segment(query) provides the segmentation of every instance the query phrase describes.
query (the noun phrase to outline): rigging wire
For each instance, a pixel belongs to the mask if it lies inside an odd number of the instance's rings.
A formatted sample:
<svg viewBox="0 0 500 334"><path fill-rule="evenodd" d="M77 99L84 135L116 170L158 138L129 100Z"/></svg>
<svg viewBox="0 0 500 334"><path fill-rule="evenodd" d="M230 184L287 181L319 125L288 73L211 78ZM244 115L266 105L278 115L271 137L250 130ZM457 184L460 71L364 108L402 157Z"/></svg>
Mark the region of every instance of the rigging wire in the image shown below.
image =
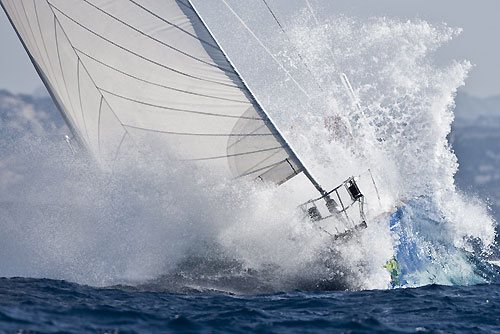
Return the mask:
<svg viewBox="0 0 500 334"><path fill-rule="evenodd" d="M320 90L324 92L324 89L320 83L316 75L312 72L305 59L302 55L300 51L294 45L291 39L281 23L269 5L266 0L262 0L265 5L272 16L290 44L295 50L299 58L302 62L306 69L309 73L315 80L316 83L320 89Z"/></svg>
<svg viewBox="0 0 500 334"><path fill-rule="evenodd" d="M356 108L362 114L362 109L359 103L359 101L348 79L346 74L341 71L340 80L343 85ZM293 45L292 41L288 34L274 12L270 7L266 0L262 0L265 5L291 45ZM295 51L307 70L315 79L316 83L323 92L325 92L319 81L316 75L312 72L305 59L300 52L296 47L294 47ZM319 25L319 21L315 13L313 8L310 3L309 0L305 0L307 6L316 24ZM333 51L329 45L328 48L333 60L334 56Z"/></svg>
<svg viewBox="0 0 500 334"><path fill-rule="evenodd" d="M359 113L363 116L363 112L358 99L345 73L341 72L339 76L341 82L352 101ZM293 45L292 41L288 34L274 12L270 7L266 0L262 0L267 8L282 31L291 45ZM303 63L305 67L311 75L315 79L316 83L323 92L325 91L321 85L317 77L310 69L305 59L300 52L295 46L294 48L298 56ZM309 1L310 0L305 0L307 6L312 16L315 21L316 25L319 25L319 21ZM333 60L334 56L333 51L330 46L327 46ZM348 131L351 138L353 138L352 132Z"/></svg>
<svg viewBox="0 0 500 334"><path fill-rule="evenodd" d="M308 99L312 99L311 98L304 88L300 84L300 83L295 80L291 74L283 65L272 53L264 44L259 38L250 28L245 22L234 10L225 0L221 0L231 12L239 21L243 26L255 39L266 52L280 67L286 74L302 92Z"/></svg>
<svg viewBox="0 0 500 334"><path fill-rule="evenodd" d="M243 20L225 0L221 0L225 5L247 30L257 41L263 48L280 67L287 75L297 86L310 101L311 98L304 89L293 77L279 61L270 51L256 35L248 26ZM329 198L325 191L322 187L316 180L310 172L304 165L301 160L297 157L296 153L290 148L292 155L302 166L302 171L322 196L326 196Z"/></svg>
<svg viewBox="0 0 500 334"><path fill-rule="evenodd" d="M363 122L368 125L368 121L364 112L360 104L359 99L354 90L346 74L340 70L339 78L341 83ZM291 45L293 44L289 35L275 13L269 5L267 0L262 0L265 5ZM310 69L306 61L298 49L295 46L295 50L298 56L301 60L308 71L315 80L317 84L324 93L325 91L321 86L317 77ZM320 22L309 0L305 0L306 5L316 25L319 26ZM356 141L354 136L350 129L348 129L347 132L349 136L353 141L356 146L360 145ZM332 59L336 59L334 53L330 45L327 44L328 51L330 52ZM358 152L363 152L358 147Z"/></svg>
<svg viewBox="0 0 500 334"><path fill-rule="evenodd" d="M347 76L344 72L340 70L340 80L355 107L359 114L360 118L364 124L367 129L370 129L368 120L366 115L361 106L359 98L356 94ZM317 16L309 0L305 0L306 5L310 12L317 25L319 25L319 21ZM371 169L368 169L378 197L379 203L381 205L380 195L379 193L372 174ZM334 60L334 53L330 45L327 45L329 52ZM363 151L359 149L359 145L357 141L353 140L354 144L358 147L358 153ZM376 138L375 133L371 130L370 132L372 137ZM354 139L353 134L349 131L350 137ZM364 157L365 155L362 152L360 156Z"/></svg>
<svg viewBox="0 0 500 334"><path fill-rule="evenodd" d="M341 82L356 108L361 115L362 116L364 116L362 109L360 105L358 97L357 97L347 76L344 72L340 70L340 78ZM306 5L308 8L317 26L318 24L319 26L319 21L313 8L309 0L305 0ZM334 53L332 49L328 44L327 47L332 57L333 60L334 58Z"/></svg>
<svg viewBox="0 0 500 334"><path fill-rule="evenodd" d="M216 43L222 53L233 68L237 76L241 79L257 106L257 111L261 111L264 115L268 127L272 132L276 132L278 141L283 145L283 147L289 156L293 158L304 174L314 186L322 195L327 193L326 192L307 169L297 155L286 141L269 117L265 112L251 91L246 85L245 81L241 76L216 39L190 0L187 0L192 9L206 29ZM277 60L250 29L234 10L229 6L225 0L222 1L241 23L254 37L272 58L279 64ZM303 92L306 97L310 99L306 92L303 89L283 67L280 63L280 65L288 75L297 85Z"/></svg>
<svg viewBox="0 0 500 334"><path fill-rule="evenodd" d="M312 15L312 16L314 19L317 25L319 25L319 21L316 16L312 6L311 5L309 1L310 0L305 0L307 6Z"/></svg>
<svg viewBox="0 0 500 334"><path fill-rule="evenodd" d="M346 74L340 69L340 80L350 98L352 102L359 114L365 125L369 123L363 110L360 104L359 97L355 93L353 88ZM310 12L317 25L319 25L319 21L317 16L309 0L305 0L306 5ZM334 53L330 45L327 46L333 60L335 58Z"/></svg>

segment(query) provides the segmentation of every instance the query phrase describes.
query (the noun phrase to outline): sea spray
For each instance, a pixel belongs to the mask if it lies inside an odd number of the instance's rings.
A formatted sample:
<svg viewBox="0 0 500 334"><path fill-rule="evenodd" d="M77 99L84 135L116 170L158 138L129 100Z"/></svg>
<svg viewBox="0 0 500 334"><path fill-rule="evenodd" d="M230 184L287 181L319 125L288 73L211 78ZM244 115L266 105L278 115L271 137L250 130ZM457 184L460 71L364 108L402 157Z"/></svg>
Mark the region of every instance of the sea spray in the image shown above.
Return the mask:
<svg viewBox="0 0 500 334"><path fill-rule="evenodd" d="M91 161L72 155L64 142L38 141L31 138L18 138L14 152L3 146L3 157L16 156L18 165L24 165L22 180L10 186L2 203L2 223L0 268L2 276L44 277L100 286L120 284L139 284L177 271L178 265L194 258L221 256L220 261L236 261L241 272L250 268L255 271L270 267L276 275L292 276L306 264L312 261L325 240L310 224L304 224L294 200L281 193L276 187L247 180L222 182L186 164L158 164L138 156L132 161L117 165L113 173L104 173ZM285 289L278 279L270 289ZM219 286L220 290L245 288ZM198 282L202 290L204 282Z"/></svg>
<svg viewBox="0 0 500 334"><path fill-rule="evenodd" d="M332 69L334 73L343 71L356 83L357 94L364 107L362 116L358 115L338 84L332 86L328 95L320 98L334 101L329 104L335 107L325 112L342 115L352 131L357 151L350 155L349 150L333 148L326 156L332 158L341 156L344 163L352 170L358 168L371 168L377 175L383 175L383 195L406 201L423 196L428 199L428 205L419 207L419 215L410 215L401 223L409 226L404 233L416 233L411 236L421 242L416 250L429 260L429 265L410 285L434 283L449 284L470 284L480 282L485 277L478 277L468 259L459 249L470 249L468 239L479 238L485 252L493 244L495 235L494 224L484 205L469 195L458 192L455 187L453 178L458 166L456 159L447 141L453 119L454 98L457 87L463 84L466 75L471 66L468 62L451 61L449 66L440 68L433 62L432 55L442 45L457 35L461 31L444 26L436 27L422 21L402 22L385 18L373 18L363 22L344 16L316 25L306 13L299 18L300 25L292 31L297 49L305 59L309 60L308 67L321 74L321 68ZM323 85L329 80L336 82L333 74L327 72ZM367 242L364 249L372 249L378 242ZM353 146L352 139L346 138L347 146ZM333 66L325 66L330 59ZM329 161L323 164L328 170ZM319 36L317 40L310 36ZM437 267L431 269L431 263Z"/></svg>
<svg viewBox="0 0 500 334"><path fill-rule="evenodd" d="M358 96L364 107L361 118L342 92L338 85L332 88L327 98L335 100L331 106L343 106L329 111L343 116L349 124L356 142L357 152L349 157L345 150L326 155L331 158L341 156L352 164L350 169L370 167L377 175L383 175L383 196L409 201L415 198L427 198L428 205L419 207L419 215L411 215L401 222L409 227L405 231L422 243L415 249L429 259L429 267L418 273L419 277L412 281L412 286L431 283L450 284L470 284L480 282L485 277L478 277L468 259L459 249L471 249L467 244L470 238L479 238L485 252L493 244L495 234L494 223L488 215L485 206L472 196L458 192L455 187L453 177L458 167L457 161L447 140L453 118L454 98L457 88L462 85L471 65L467 62L451 61L448 66L440 67L435 64L432 57L435 51L461 31L444 26L433 26L424 21L402 22L386 18L373 18L362 22L343 16L316 26L309 19L306 25L302 16L300 25L292 34L299 45L305 43L304 47L297 47L307 59L314 60L308 66L316 69L315 73L319 73L330 51L334 71L344 71L356 84ZM364 243L365 249L373 249L377 242ZM316 41L308 36L320 36L320 40ZM313 49L313 54L305 54ZM322 57L314 56L320 52Z"/></svg>
<svg viewBox="0 0 500 334"><path fill-rule="evenodd" d="M361 174L368 169L372 170L382 195L382 207L393 206L422 197L428 201L426 219L440 218L434 222L440 226L430 226L427 235L414 236L425 242L435 231L442 236L442 243L434 245L432 240L418 250L435 263L453 263L445 250L472 249L470 240L481 240L482 254L487 253L494 241L496 224L488 214L485 205L470 195L459 192L455 186L453 177L459 166L447 139L453 119L454 100L458 87L463 85L471 64L466 61L449 60L447 65L438 65L434 60L434 52L454 38L458 38L462 29L449 27L445 24L433 25L421 20L405 21L383 17L363 19L341 15L320 15L326 19L318 21L308 8L290 16L278 17L283 28L266 29L259 23L274 21L267 8L260 11L242 4L238 9L258 38L273 50L277 59L292 73L297 84L289 79L287 73L280 73L278 65L273 72L267 67L253 65L273 61L266 53L253 46L252 37L247 33L247 49L239 49L240 40L233 41L215 21L211 21L216 32L221 32L221 39L229 55L237 59L236 64L261 100L265 108L321 183L333 186L349 176ZM370 261L376 276L366 275L364 283L367 287L381 276L377 271L387 260L387 238L371 238L361 247L345 248L345 261L353 260L353 266L358 267L365 254L374 254L384 248L377 260ZM414 281L413 285L430 283L477 282L473 266L464 257L458 256L455 261L462 261L470 275L456 280L451 278L460 274L461 269L451 272L453 267L442 275ZM345 73L353 86L362 110L361 114L339 79L340 73ZM405 223L425 226L424 221L409 219ZM332 130L328 123L333 117L337 128ZM375 223L378 232L389 227ZM234 27L238 33L245 34L245 30ZM375 194L367 194L372 201ZM399 242L397 235L393 245Z"/></svg>
<svg viewBox="0 0 500 334"><path fill-rule="evenodd" d="M332 245L328 236L320 232L297 211L304 185L276 187L247 180L226 180L187 164L170 160L168 154L152 160L139 155L117 162L112 173L99 171L92 162L70 153L64 142L26 136L2 147L2 161L10 162L2 170L17 174L2 192L2 233L0 237L0 276L46 277L99 286L126 284L161 289L214 289L233 292L259 292L301 289L368 289L389 287L390 276L383 266L394 254L394 244L400 241L390 233L387 220L371 221L366 232L348 242ZM265 57L256 58L232 51L229 55L249 80L264 106L313 172L328 186L334 186L349 176L364 173L369 167L373 172L382 196L382 208L421 196L429 197L430 204L406 221L408 234L419 229L427 233L409 235L419 241L419 249L433 267L413 275L411 285L434 283L475 283L479 281L471 263L456 249L467 249L469 237L481 238L485 250L492 243L494 236L493 224L482 204L455 190L453 177L458 164L446 140L452 120L453 97L470 67L467 62L452 62L444 68L432 62L432 53L457 34L458 30L443 26L433 26L423 21L407 22L384 18L374 18L367 21L341 16L316 23L306 11L293 18L289 35L292 43L269 39L283 65L295 67L293 73L308 93L309 99L292 88L289 80L280 81L280 72L266 72L277 65ZM340 71L347 74L361 103L362 115L355 107L338 79ZM324 124L332 116L338 118L350 135L340 137ZM459 270L468 273L457 280L452 265L437 275L435 269L447 263L460 263ZM230 41L233 35L221 30L221 39ZM298 57L297 52L305 59L313 77ZM374 203L374 193L366 193L368 200Z"/></svg>

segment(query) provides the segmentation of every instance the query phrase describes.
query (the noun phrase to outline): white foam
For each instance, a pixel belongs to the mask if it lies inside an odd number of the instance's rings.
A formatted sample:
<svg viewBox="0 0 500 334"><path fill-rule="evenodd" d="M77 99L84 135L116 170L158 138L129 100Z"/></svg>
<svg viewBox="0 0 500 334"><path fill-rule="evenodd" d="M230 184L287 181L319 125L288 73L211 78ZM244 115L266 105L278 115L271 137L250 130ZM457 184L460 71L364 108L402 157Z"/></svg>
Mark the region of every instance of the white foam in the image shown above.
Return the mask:
<svg viewBox="0 0 500 334"><path fill-rule="evenodd" d="M112 180L90 168L85 162L68 157L64 147L30 141L17 143L17 148L1 147L5 155L17 159L12 168L21 178L10 184L3 197L19 203L8 209L2 209L2 232L0 236L0 276L29 276L62 279L98 286L142 282L173 272L186 256L210 256L212 249L242 263L242 270L271 270L275 289L292 289L300 287L301 278L327 280L332 277L346 276L351 288L387 288L390 278L383 266L393 255L393 239L385 222L373 222L360 239L336 247L338 269L324 266L324 252L330 241L300 217L296 208L305 189L268 186L245 181L222 181L184 164L128 163L118 167ZM432 212L421 212L420 217L443 216L440 243L421 250L436 259L452 261L439 250L443 247L466 247L466 236L481 238L487 248L494 240L493 223L482 203L456 191L453 178L458 166L446 139L453 119L453 101L457 88L462 85L471 65L467 62L450 61L449 66L441 67L433 63L433 52L457 35L458 30L444 26L433 26L423 21L406 22L376 17L365 22L351 17L333 17L317 26L306 11L295 17L295 25L290 31L293 47L284 43L279 58L298 69L295 73L314 98L310 101L266 81L268 74L262 69L260 86L261 98L297 150L321 181L329 186L371 168L376 176L385 207L416 196L428 196L435 205ZM337 79L340 70L347 74L363 106L362 116L354 107ZM325 118L337 114L354 136L334 138L325 127ZM418 273L413 284L437 283L450 283L451 274L436 278L436 274ZM315 77L313 81L296 55L298 49ZM422 221L413 221L416 227L424 226Z"/></svg>

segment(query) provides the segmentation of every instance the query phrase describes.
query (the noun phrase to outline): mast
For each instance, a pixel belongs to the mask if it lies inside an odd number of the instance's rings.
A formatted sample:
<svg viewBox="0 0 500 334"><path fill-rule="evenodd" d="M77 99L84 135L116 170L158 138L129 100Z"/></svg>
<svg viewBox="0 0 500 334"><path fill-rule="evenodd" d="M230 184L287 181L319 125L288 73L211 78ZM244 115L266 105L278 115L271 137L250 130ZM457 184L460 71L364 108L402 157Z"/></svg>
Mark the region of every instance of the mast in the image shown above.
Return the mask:
<svg viewBox="0 0 500 334"><path fill-rule="evenodd" d="M289 156L295 159L299 168L314 186L322 196L326 196L327 193L321 186L307 169L301 160L289 144L264 110L261 104L240 73L219 42L197 10L191 0L187 0L187 1L199 19L207 30L226 59L249 93L252 101L257 107L256 109L259 115L264 121L269 129L273 132L275 137L283 147ZM295 171L296 175L301 171Z"/></svg>

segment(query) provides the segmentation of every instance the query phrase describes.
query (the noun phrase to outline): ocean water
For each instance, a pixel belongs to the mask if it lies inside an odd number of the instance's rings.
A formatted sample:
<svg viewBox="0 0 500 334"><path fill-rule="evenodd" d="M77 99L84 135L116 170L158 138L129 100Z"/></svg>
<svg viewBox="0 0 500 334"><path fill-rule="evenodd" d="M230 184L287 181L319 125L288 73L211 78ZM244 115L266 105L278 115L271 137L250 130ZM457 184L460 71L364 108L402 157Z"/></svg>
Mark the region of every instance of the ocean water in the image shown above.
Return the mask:
<svg viewBox="0 0 500 334"><path fill-rule="evenodd" d="M99 289L61 281L18 278L0 279L0 333L7 333L456 333L498 333L500 329L500 285L495 284L466 287L455 287L432 285L421 288L348 292L341 291L323 292L304 292L296 291L259 295L231 295L212 292L193 292L184 294L144 291L135 288Z"/></svg>
<svg viewBox="0 0 500 334"><path fill-rule="evenodd" d="M207 13L207 20L266 109L317 178L326 186L334 186L350 176L372 170L381 194L380 202L363 188L368 202L369 228L351 240L333 243L296 209L307 189L296 178L281 187L244 180L224 180L188 164L143 155L117 163L112 174L101 171L82 155L73 156L47 119L33 107L2 116L0 150L0 278L0 312L0 331L13 333L116 332L308 332L397 333L428 332L462 333L498 331L498 267L489 264L497 252L495 223L485 203L456 188L453 177L459 166L447 139L453 119L454 98L472 66L469 62L450 59L448 64L435 64L433 53L459 35L460 29L418 20L410 21L376 17L362 20L346 16L316 17L306 8L300 8L282 19L288 35L274 34L260 13L243 4L237 8L276 59L252 53L257 47L240 48L239 31L229 34L235 23ZM333 117L343 124L348 136L332 136L324 122ZM338 80L340 72L346 73L354 88L359 110ZM399 259L401 273L396 282L384 265L393 258ZM401 206L401 215L376 219L377 213L391 210Z"/></svg>

